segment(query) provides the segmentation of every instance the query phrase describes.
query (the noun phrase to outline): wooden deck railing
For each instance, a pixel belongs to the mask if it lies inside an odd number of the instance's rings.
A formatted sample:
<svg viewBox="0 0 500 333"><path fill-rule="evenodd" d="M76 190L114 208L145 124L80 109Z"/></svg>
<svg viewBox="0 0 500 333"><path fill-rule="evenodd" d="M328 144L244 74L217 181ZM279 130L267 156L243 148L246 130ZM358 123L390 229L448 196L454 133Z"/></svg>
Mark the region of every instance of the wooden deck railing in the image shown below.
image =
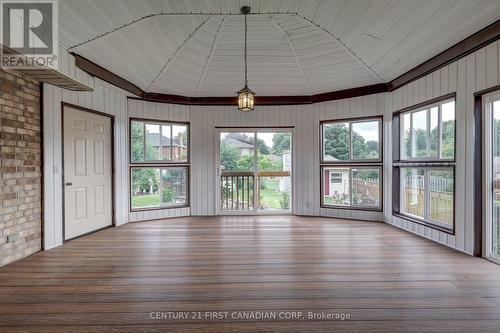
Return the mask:
<svg viewBox="0 0 500 333"><path fill-rule="evenodd" d="M253 210L254 194L254 174L251 172L223 172L221 175L221 201L220 206L222 210L231 211L231 210L246 211Z"/></svg>

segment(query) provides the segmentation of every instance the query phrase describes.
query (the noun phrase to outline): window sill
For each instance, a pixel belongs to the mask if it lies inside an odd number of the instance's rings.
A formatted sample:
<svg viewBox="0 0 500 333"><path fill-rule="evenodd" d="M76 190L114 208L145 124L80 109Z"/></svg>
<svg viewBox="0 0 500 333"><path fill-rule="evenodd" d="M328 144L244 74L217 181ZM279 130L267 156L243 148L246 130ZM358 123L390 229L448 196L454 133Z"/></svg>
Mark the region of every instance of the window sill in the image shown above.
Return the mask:
<svg viewBox="0 0 500 333"><path fill-rule="evenodd" d="M361 211L382 212L383 212L383 209L380 207L376 207L372 208L368 207L362 207L348 206L344 206L326 205L322 204L321 203L320 208L329 209L337 209L346 210Z"/></svg>
<svg viewBox="0 0 500 333"><path fill-rule="evenodd" d="M165 210L183 208L190 208L190 206L189 204L185 204L183 205L168 206L152 207L138 208L130 209L130 213L142 212L149 211Z"/></svg>
<svg viewBox="0 0 500 333"><path fill-rule="evenodd" d="M397 213L393 212L393 216L396 217L400 218L407 221L425 226L430 228L436 230L443 232L450 235L455 235L455 230L454 225L452 229L443 227L435 224L431 222L411 217L405 214Z"/></svg>

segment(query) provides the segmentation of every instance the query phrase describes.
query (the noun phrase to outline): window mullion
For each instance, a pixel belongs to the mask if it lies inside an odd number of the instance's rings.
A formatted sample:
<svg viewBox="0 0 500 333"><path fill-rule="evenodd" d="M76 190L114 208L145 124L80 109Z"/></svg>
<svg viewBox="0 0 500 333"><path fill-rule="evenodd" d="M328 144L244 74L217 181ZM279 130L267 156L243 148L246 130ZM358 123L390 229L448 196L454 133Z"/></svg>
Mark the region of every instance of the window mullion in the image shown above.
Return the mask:
<svg viewBox="0 0 500 333"><path fill-rule="evenodd" d="M146 161L147 159L146 146L147 148L146 141L146 123L144 122L142 123L143 127L143 157L142 161Z"/></svg>
<svg viewBox="0 0 500 333"><path fill-rule="evenodd" d="M414 154L414 134L413 121L413 117L414 113L412 111L410 114L410 134L409 132L410 138L410 146L409 159L411 159L415 157Z"/></svg>
<svg viewBox="0 0 500 333"><path fill-rule="evenodd" d="M441 103L438 107L438 158L442 159L442 143L443 137L442 118L442 110Z"/></svg>
<svg viewBox="0 0 500 333"><path fill-rule="evenodd" d="M353 190L353 168L349 168L350 170L349 174L350 176L350 182L349 187L350 185L349 192L349 199L350 199L349 203L351 207L353 206L353 202L352 198L353 194L352 188Z"/></svg>
<svg viewBox="0 0 500 333"><path fill-rule="evenodd" d="M431 143L430 145L431 139L430 141L431 135L431 108L430 108L426 110L427 117L426 118L426 126L427 130L426 141L426 156L430 156L431 154Z"/></svg>
<svg viewBox="0 0 500 333"><path fill-rule="evenodd" d="M349 122L349 160L352 161L353 159L353 151L352 142L353 144L352 135L352 122Z"/></svg>

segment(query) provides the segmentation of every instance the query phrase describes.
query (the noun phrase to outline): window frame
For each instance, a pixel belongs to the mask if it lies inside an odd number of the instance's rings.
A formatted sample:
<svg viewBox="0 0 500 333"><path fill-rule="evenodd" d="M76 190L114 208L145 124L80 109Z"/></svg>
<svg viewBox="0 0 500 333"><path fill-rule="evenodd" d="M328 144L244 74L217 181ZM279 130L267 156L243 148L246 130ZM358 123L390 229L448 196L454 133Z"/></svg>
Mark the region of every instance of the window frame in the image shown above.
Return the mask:
<svg viewBox="0 0 500 333"><path fill-rule="evenodd" d="M190 123L186 122L162 120L157 120L141 118L134 118L130 117L129 120L129 164L150 164L152 165L157 164L161 164L190 165ZM161 126L169 125L172 126L178 125L182 125L186 126L187 130L187 154L186 161L159 160L151 160L133 161L131 152L132 144L132 139L131 135L132 129L132 122L142 122L144 125L144 134L145 132L145 125L159 125L161 130ZM146 137L144 140L144 147L146 146ZM144 155L146 154L145 149L144 150Z"/></svg>
<svg viewBox="0 0 500 333"><path fill-rule="evenodd" d="M376 116L372 116L349 118L338 119L332 120L326 120L320 121L320 164L343 164L348 165L362 163L382 163L383 159L383 115L378 115ZM352 140L353 133L352 128L353 124L370 122L371 121L377 121L379 125L379 136L378 140L379 146L379 158L375 159L353 159ZM334 124L337 123L349 123L349 153L350 159L346 160L332 161L328 161L324 160L324 126L330 124Z"/></svg>
<svg viewBox="0 0 500 333"><path fill-rule="evenodd" d="M410 135L410 145L409 158L402 158L402 148L401 142L399 142L400 152L399 151L400 162L421 162L419 161L430 162L434 161L441 162L454 162L456 159L456 150L455 148L453 158L442 158L442 137L443 133L442 120L442 104L453 101L455 104L455 113L454 144L456 149L456 98L447 98L409 110L403 110L399 111L399 117L400 121L405 114L410 114L410 131L413 133L413 114L423 111L427 111L427 126L430 128L431 119L430 114L431 114L430 110L437 106L438 108L438 129L439 133L438 148L438 156L436 157L429 156L423 157L412 157L413 151L413 134ZM404 129L400 124L400 127L399 139L401 139ZM430 147L431 143L429 136L426 142Z"/></svg>
<svg viewBox="0 0 500 333"><path fill-rule="evenodd" d="M154 119L145 118L129 117L128 132L129 173L128 180L129 202L129 212L135 212L185 208L190 207L190 186L191 182L190 161L190 149L191 145L190 122L175 121ZM163 205L146 207L134 208L132 206L132 170L134 169L147 168L160 169L160 179L161 177L161 169L167 169L184 168L186 171L186 203L175 205ZM186 161L156 160L144 161L132 161L132 135L132 122L142 122L145 126L146 124L159 125L168 125L172 126L177 125L182 125L186 126L187 138L187 156ZM146 140L144 137L144 145ZM146 153L144 149L144 154Z"/></svg>
<svg viewBox="0 0 500 333"><path fill-rule="evenodd" d="M320 157L320 208L362 211L383 212L384 203L383 158L384 154L383 129L384 115L374 115L372 116L355 117L324 120L320 121L319 125ZM379 169L379 206L376 207L352 205L352 169L361 169L365 168L372 169ZM379 128L379 159L352 159L352 124L359 123L369 122L377 120ZM324 171L325 168L335 168L338 167L349 168L350 188L350 205L348 206L325 204L324 195L325 182ZM324 161L324 125L333 123L349 123L349 149L350 159L342 161Z"/></svg>
<svg viewBox="0 0 500 333"><path fill-rule="evenodd" d="M446 169L448 172L450 168L453 173L453 213L452 226L454 226L455 216L456 193L455 172L455 166L421 166L400 166L400 169L409 168L424 169L424 185L423 189L424 195L424 212L423 217L409 213L404 212L400 212L400 214L410 219L414 222L421 224L428 225L425 223L430 223L438 229L444 231L451 231L454 227L450 228L446 223L437 220L433 220L430 216L429 212L430 208L429 197L431 192L429 188L429 173L433 171L440 171L440 169ZM405 209L404 205L403 192L401 187L399 192L400 198L400 211L404 211ZM400 172L400 178L404 177ZM401 179L400 182L401 185Z"/></svg>
<svg viewBox="0 0 500 333"><path fill-rule="evenodd" d="M457 104L456 91L394 112L392 120L393 146L393 160L392 167L393 171L392 180L392 215L399 218L437 230L451 235L455 235L456 225L456 167L457 141ZM405 159L401 158L402 148L402 118L404 114L412 113L432 108L453 100L455 104L454 149L453 159L435 157L411 158L412 151L410 150L410 159ZM438 169L446 167L453 169L453 216L451 228L447 227L444 223L427 218L423 218L403 212L402 192L401 181L401 169L406 168L422 168L428 170ZM442 155L442 122L441 107L439 106L438 122L440 136L439 149L439 155ZM424 207L426 212L429 207ZM427 200L425 195L423 200Z"/></svg>

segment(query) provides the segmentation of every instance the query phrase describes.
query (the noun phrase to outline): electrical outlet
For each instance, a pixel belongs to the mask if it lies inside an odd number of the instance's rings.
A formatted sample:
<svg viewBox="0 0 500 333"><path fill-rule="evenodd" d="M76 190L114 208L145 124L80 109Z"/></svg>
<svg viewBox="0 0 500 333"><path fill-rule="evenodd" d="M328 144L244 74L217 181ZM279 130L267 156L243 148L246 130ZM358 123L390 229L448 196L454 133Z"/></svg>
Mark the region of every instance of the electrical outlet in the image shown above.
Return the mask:
<svg viewBox="0 0 500 333"><path fill-rule="evenodd" d="M8 235L7 238L7 243L9 243L13 242L18 239L19 235L17 232L16 234Z"/></svg>

